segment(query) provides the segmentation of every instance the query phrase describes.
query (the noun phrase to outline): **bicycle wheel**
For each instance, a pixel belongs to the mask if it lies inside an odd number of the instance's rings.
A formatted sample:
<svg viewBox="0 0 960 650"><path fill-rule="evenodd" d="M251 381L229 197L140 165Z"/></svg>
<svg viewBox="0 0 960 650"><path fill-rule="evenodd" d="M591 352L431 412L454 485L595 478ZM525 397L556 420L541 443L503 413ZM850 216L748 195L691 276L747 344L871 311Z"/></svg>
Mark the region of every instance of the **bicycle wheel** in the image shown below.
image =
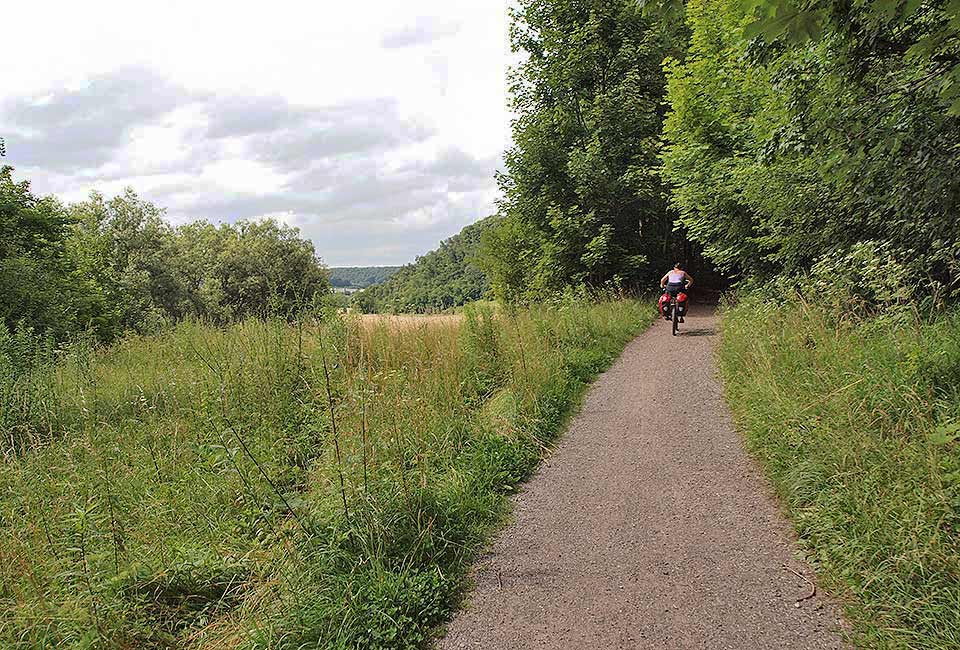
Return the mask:
<svg viewBox="0 0 960 650"><path fill-rule="evenodd" d="M678 332L679 319L678 312L678 304L674 304L672 311L672 335L676 336Z"/></svg>

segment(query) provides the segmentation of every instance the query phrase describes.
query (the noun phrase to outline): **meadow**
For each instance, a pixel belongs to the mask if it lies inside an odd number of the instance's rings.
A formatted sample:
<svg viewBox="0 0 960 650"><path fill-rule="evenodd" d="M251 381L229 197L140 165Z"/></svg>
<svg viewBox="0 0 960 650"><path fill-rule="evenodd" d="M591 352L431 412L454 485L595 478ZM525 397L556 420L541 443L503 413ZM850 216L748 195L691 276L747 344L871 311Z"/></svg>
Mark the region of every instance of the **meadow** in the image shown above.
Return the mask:
<svg viewBox="0 0 960 650"><path fill-rule="evenodd" d="M725 310L719 359L730 405L753 453L761 462L793 519L805 556L816 566L824 588L844 601L857 647L928 650L960 647L960 312L921 313L909 302L867 317L846 315L834 306L817 306L796 295L771 300L769 290L763 295L750 295Z"/></svg>
<svg viewBox="0 0 960 650"><path fill-rule="evenodd" d="M5 648L413 648L424 647L459 601L469 566L507 512L509 496L537 465L588 384L652 318L650 307L627 299L595 302L569 299L527 309L467 309L462 316L394 321L333 315L296 322L250 319L223 329L188 321L156 336L132 336L105 350L78 342L23 373L4 367L0 395L0 644Z"/></svg>

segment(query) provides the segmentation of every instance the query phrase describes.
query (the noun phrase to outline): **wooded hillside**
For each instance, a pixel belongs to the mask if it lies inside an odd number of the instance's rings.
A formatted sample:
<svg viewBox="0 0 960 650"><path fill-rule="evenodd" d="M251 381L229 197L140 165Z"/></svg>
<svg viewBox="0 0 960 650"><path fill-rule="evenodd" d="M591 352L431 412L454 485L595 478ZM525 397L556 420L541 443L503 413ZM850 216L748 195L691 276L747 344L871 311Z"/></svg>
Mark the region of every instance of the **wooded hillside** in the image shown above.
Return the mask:
<svg viewBox="0 0 960 650"><path fill-rule="evenodd" d="M332 267L328 268L330 282L333 287L340 288L364 288L376 284L382 283L401 267L397 266L368 266L366 267Z"/></svg>
<svg viewBox="0 0 960 650"><path fill-rule="evenodd" d="M364 312L425 312L438 311L465 304L483 298L490 286L486 275L478 265L478 254L481 238L496 222L496 218L490 217L464 228L460 233L441 243L440 247L420 257L413 263L402 267L384 283L370 287L355 295L354 302Z"/></svg>

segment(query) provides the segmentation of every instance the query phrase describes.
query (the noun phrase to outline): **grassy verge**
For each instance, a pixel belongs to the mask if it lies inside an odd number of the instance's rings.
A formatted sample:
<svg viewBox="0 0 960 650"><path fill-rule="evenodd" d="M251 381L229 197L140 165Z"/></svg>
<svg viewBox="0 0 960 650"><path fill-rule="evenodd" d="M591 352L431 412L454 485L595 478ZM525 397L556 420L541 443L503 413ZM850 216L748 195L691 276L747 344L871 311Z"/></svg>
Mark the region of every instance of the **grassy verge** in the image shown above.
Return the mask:
<svg viewBox="0 0 960 650"><path fill-rule="evenodd" d="M0 388L0 646L7 648L225 648L422 648L456 602L468 566L505 513L508 495L533 469L590 381L652 317L648 307L632 301L593 303L570 302L502 313L477 308L456 319L424 320L422 325L348 319L291 326L281 322L249 321L224 330L189 323L158 337L132 338L105 352L76 347L55 363L21 376L7 371Z"/></svg>
<svg viewBox="0 0 960 650"><path fill-rule="evenodd" d="M960 386L960 313L955 311L928 323L907 312L852 323L839 321L797 299L777 306L749 297L723 314L723 340L719 355L728 398L739 425L789 509L805 551L816 566L827 589L844 599L858 646L866 648L960 648Z"/></svg>

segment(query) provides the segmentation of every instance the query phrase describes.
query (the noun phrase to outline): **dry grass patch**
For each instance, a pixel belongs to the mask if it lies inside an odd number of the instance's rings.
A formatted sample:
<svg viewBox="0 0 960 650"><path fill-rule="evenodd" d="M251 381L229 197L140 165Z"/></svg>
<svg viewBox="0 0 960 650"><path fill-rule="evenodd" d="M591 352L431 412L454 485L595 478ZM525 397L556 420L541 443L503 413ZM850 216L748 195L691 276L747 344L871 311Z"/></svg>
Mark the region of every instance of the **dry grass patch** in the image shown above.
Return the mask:
<svg viewBox="0 0 960 650"><path fill-rule="evenodd" d="M396 315L374 314L364 314L359 317L362 326L369 329L384 328L389 331L404 331L428 327L438 327L453 328L458 327L463 323L464 317L463 313L453 314L417 315L407 314Z"/></svg>

